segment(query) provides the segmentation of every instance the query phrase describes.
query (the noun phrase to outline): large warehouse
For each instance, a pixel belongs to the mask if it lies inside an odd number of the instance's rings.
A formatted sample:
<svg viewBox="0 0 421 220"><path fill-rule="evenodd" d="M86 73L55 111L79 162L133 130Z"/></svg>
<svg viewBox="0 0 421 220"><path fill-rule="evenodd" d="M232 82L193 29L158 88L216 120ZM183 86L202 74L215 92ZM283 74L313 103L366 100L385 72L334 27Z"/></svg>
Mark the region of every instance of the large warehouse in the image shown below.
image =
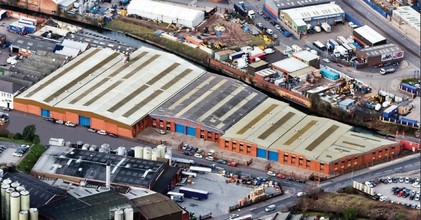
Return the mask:
<svg viewBox="0 0 421 220"><path fill-rule="evenodd" d="M293 29L295 32L305 34L308 28L307 25L309 24L313 27L317 25L321 25L323 23L327 23L331 25L344 22L345 18L345 13L339 5L328 3L330 4L323 4L304 7L294 8L280 11L280 18L282 22L283 22Z"/></svg>
<svg viewBox="0 0 421 220"><path fill-rule="evenodd" d="M420 28L421 23L420 20L420 12L415 10L410 6L401 6L392 11L393 12L392 17L392 22L393 22L401 29L411 38L417 42L421 41L420 40L421 29Z"/></svg>
<svg viewBox="0 0 421 220"><path fill-rule="evenodd" d="M71 121L83 126L94 128L127 137L133 137L151 123L148 114L188 85L204 74L203 70L176 56L168 53L142 47L127 57L110 49L90 49L36 84L15 98L15 109L21 111L65 121Z"/></svg>
<svg viewBox="0 0 421 220"><path fill-rule="evenodd" d="M364 26L357 28L353 30L353 34L354 40L360 44L364 47L369 46L369 47L381 45L386 43L386 38L373 29L367 25L364 25Z"/></svg>
<svg viewBox="0 0 421 220"><path fill-rule="evenodd" d="M219 143L221 149L232 151L242 154L266 159L283 164L309 170L327 175L338 174L353 169L357 169L387 158L391 158L400 151L400 147L398 143L384 139L358 133L351 131L351 126L329 119L306 115L296 110L284 103L270 98L268 99L243 118L228 130L221 138Z"/></svg>
<svg viewBox="0 0 421 220"><path fill-rule="evenodd" d="M404 50L397 45L395 44L386 44L382 45L371 47L361 49L356 51L356 57L358 57L361 64L362 63L367 64L367 66L374 66L382 63L389 62L399 62L403 60L404 56Z"/></svg>
<svg viewBox="0 0 421 220"><path fill-rule="evenodd" d="M127 7L127 11L128 15L135 15L150 19L161 21L167 23L173 23L181 25L186 27L193 28L200 24L205 18L205 12L200 10L184 7L174 4L154 1L148 0L131 0L130 4Z"/></svg>
<svg viewBox="0 0 421 220"><path fill-rule="evenodd" d="M265 0L265 3L263 7L263 11L270 16L273 20L277 21L278 20L280 15L280 11L293 8L296 8L308 6L330 3L333 0L314 0L310 1L296 0Z"/></svg>

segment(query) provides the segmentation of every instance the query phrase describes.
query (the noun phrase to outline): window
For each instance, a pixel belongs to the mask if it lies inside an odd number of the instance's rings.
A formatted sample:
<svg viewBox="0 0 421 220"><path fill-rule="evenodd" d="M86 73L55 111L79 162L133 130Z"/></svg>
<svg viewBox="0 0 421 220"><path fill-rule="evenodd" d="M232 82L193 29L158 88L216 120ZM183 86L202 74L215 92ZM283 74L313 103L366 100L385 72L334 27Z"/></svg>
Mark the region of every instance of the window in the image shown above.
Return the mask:
<svg viewBox="0 0 421 220"><path fill-rule="evenodd" d="M320 165L320 171L324 171L324 164L322 162Z"/></svg>
<svg viewBox="0 0 421 220"><path fill-rule="evenodd" d="M303 164L303 158L299 158L299 166L302 166Z"/></svg>

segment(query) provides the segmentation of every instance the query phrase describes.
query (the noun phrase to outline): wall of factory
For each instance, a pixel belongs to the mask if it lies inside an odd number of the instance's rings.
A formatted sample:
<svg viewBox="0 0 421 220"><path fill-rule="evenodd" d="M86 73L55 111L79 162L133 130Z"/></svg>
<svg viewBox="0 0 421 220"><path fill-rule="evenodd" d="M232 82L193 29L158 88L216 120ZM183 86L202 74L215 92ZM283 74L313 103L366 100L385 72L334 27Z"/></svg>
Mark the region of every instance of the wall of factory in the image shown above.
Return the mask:
<svg viewBox="0 0 421 220"><path fill-rule="evenodd" d="M162 130L166 130L172 132L183 134L201 139L208 141L218 142L219 139L221 135L220 133L214 131L210 131L201 125L187 121L174 118L152 118L152 125L150 125L154 128L158 128Z"/></svg>
<svg viewBox="0 0 421 220"><path fill-rule="evenodd" d="M255 143L249 143L241 140L233 139L226 140L221 138L219 142L219 147L220 149L238 153L241 154L249 156L257 157L257 144Z"/></svg>

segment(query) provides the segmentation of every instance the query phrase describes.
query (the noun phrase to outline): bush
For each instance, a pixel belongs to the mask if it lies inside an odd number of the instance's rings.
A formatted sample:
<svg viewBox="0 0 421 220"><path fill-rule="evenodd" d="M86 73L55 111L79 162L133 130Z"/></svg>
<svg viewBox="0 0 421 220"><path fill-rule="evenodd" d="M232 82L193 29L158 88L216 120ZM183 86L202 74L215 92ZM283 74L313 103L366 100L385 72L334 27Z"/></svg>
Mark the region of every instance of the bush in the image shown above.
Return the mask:
<svg viewBox="0 0 421 220"><path fill-rule="evenodd" d="M13 135L13 139L22 140L23 138L22 134L18 133L15 133L15 135Z"/></svg>
<svg viewBox="0 0 421 220"><path fill-rule="evenodd" d="M35 135L32 142L35 144L39 144L41 142L40 139L39 135Z"/></svg>
<svg viewBox="0 0 421 220"><path fill-rule="evenodd" d="M46 150L45 146L38 144L34 144L29 150L29 151L21 160L17 166L17 168L18 170L23 172L28 173L32 170L32 168L35 164L39 158L45 151Z"/></svg>
<svg viewBox="0 0 421 220"><path fill-rule="evenodd" d="M27 141L32 142L34 138L36 130L35 125L29 125L25 127L22 134L23 139Z"/></svg>

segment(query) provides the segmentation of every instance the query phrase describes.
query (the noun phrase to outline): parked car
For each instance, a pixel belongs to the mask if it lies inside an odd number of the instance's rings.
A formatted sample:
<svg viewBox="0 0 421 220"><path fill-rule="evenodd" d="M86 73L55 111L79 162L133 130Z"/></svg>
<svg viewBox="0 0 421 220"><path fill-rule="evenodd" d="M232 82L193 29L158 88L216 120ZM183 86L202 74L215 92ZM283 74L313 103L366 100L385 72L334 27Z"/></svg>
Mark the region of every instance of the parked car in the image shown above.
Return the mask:
<svg viewBox="0 0 421 220"><path fill-rule="evenodd" d="M107 132L104 130L98 130L97 133L101 135L107 135Z"/></svg>
<svg viewBox="0 0 421 220"><path fill-rule="evenodd" d="M65 126L72 127L76 127L76 124L70 121L67 121L65 124Z"/></svg>
<svg viewBox="0 0 421 220"><path fill-rule="evenodd" d="M284 179L286 178L286 176L280 173L276 175L277 178Z"/></svg>
<svg viewBox="0 0 421 220"><path fill-rule="evenodd" d="M275 177L277 174L276 173L272 171L268 171L267 174L267 175Z"/></svg>
<svg viewBox="0 0 421 220"><path fill-rule="evenodd" d="M203 158L203 156L201 154L197 153L196 154L195 152L194 157L199 158Z"/></svg>
<svg viewBox="0 0 421 220"><path fill-rule="evenodd" d="M63 125L64 123L64 121L62 120L56 120L55 122L56 124L60 124Z"/></svg>
<svg viewBox="0 0 421 220"><path fill-rule="evenodd" d="M297 195L299 197L304 196L306 194L303 192L298 192Z"/></svg>
<svg viewBox="0 0 421 220"><path fill-rule="evenodd" d="M118 135L113 133L108 133L109 136L114 138L118 138Z"/></svg>
<svg viewBox="0 0 421 220"><path fill-rule="evenodd" d="M409 177L406 177L404 181L405 183L409 183Z"/></svg>
<svg viewBox="0 0 421 220"><path fill-rule="evenodd" d="M212 156L215 152L215 150L209 150L207 154L208 156Z"/></svg>
<svg viewBox="0 0 421 220"><path fill-rule="evenodd" d="M263 24L262 23L258 23L255 25L259 28L262 28L263 26Z"/></svg>
<svg viewBox="0 0 421 220"><path fill-rule="evenodd" d="M198 148L199 149L195 152L200 153L201 153L205 150Z"/></svg>
<svg viewBox="0 0 421 220"><path fill-rule="evenodd" d="M276 24L275 27L277 30L281 30L281 26L278 24Z"/></svg>
<svg viewBox="0 0 421 220"><path fill-rule="evenodd" d="M192 156L193 155L190 151L186 151L185 150L184 155L188 156Z"/></svg>
<svg viewBox="0 0 421 220"><path fill-rule="evenodd" d="M331 61L329 59L325 58L323 59L322 60L326 63L330 63Z"/></svg>
<svg viewBox="0 0 421 220"><path fill-rule="evenodd" d="M404 182L404 178L403 177L399 177L399 182L402 183Z"/></svg>
<svg viewBox="0 0 421 220"><path fill-rule="evenodd" d="M214 157L210 156L208 156L204 159L211 161L214 161Z"/></svg>
<svg viewBox="0 0 421 220"><path fill-rule="evenodd" d="M53 123L56 121L54 118L46 117L44 117L45 120Z"/></svg>
<svg viewBox="0 0 421 220"><path fill-rule="evenodd" d="M165 135L166 133L166 131L161 129L157 129L156 132L162 135Z"/></svg>
<svg viewBox="0 0 421 220"><path fill-rule="evenodd" d="M274 49L270 48L266 48L263 52L266 54L271 54L275 52Z"/></svg>
<svg viewBox="0 0 421 220"><path fill-rule="evenodd" d="M217 163L223 164L227 164L227 161L223 160L224 159L221 159L217 160Z"/></svg>

